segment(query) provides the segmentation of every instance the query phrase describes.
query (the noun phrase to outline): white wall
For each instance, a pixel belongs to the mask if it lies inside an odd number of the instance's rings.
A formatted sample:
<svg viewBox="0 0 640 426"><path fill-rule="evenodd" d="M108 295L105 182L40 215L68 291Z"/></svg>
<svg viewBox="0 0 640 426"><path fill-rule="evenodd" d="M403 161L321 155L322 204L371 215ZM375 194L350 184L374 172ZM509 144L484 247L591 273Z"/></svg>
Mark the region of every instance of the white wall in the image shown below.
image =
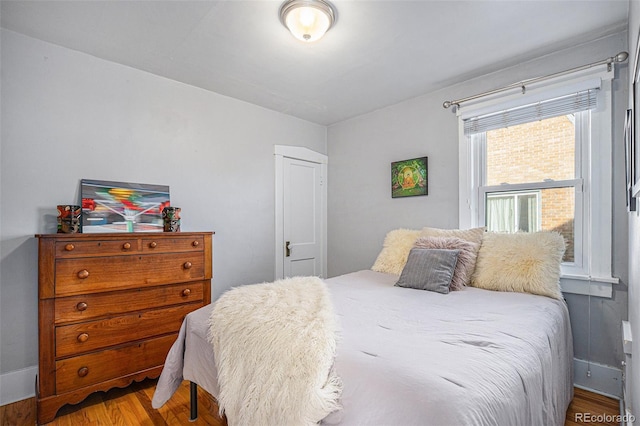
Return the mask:
<svg viewBox="0 0 640 426"><path fill-rule="evenodd" d="M274 279L274 145L300 145L326 155L326 128L243 102L10 32L2 29L1 37L2 93L1 173L0 344L1 404L7 403L8 384L16 382L33 394L33 368L37 363L37 247L33 234L55 232L57 204L79 202L79 183L82 178L170 185L172 205L182 207L182 230L215 231L213 298L231 286Z"/></svg>
<svg viewBox="0 0 640 426"><path fill-rule="evenodd" d="M628 303L629 319L634 339L632 346L632 366L633 374L626 379L630 381L631 394L627 396L627 405L640 423L640 260L640 210L628 215L629 227L629 299ZM636 56L638 36L640 29L640 3L631 0L630 4L628 42L629 42L630 64L634 63ZM629 86L633 79L632 72L629 72ZM636 138L640 138L640 133L636 127ZM632 105L631 99L628 105ZM630 70L634 70L631 65Z"/></svg>
<svg viewBox="0 0 640 426"><path fill-rule="evenodd" d="M371 267L389 230L400 227L418 229L424 226L454 228L458 226L458 126L456 114L442 107L443 101L466 97L525 79L553 73L610 57L627 48L627 34L620 33L488 75L361 116L329 127L328 135L329 171L328 263L330 276ZM627 229L624 192L624 153L621 141L627 97L626 65L620 68L619 77L614 83L614 180L613 184L614 224L612 232L614 248L613 272L621 279L621 284L614 286L614 297L610 299L591 298L591 348L587 348L587 297L567 294L573 325L576 358L587 359L590 351L592 361L619 368L622 357L620 322L627 314ZM392 199L390 191L390 162L395 161L428 155L428 196Z"/></svg>

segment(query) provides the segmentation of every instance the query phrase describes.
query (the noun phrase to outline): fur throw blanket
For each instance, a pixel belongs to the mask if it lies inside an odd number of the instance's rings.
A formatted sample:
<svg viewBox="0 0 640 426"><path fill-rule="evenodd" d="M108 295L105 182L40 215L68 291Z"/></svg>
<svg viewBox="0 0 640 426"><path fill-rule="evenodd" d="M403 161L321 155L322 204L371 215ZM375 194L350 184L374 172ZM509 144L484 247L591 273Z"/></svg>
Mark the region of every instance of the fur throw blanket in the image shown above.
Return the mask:
<svg viewBox="0 0 640 426"><path fill-rule="evenodd" d="M337 325L326 284L317 277L295 277L268 283L243 286L229 290L215 302L209 321L209 340L213 346L220 390L218 401L220 412L226 414L229 425L307 425L316 424L331 412L340 408L338 402L342 388L341 380L332 370L336 348Z"/></svg>

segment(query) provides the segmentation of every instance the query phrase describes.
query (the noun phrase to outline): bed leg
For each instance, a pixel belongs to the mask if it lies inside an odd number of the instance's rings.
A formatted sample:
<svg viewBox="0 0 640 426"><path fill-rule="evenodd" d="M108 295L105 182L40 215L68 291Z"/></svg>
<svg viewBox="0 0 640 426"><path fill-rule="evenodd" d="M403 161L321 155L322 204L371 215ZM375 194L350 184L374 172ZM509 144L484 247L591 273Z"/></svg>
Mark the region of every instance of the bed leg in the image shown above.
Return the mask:
<svg viewBox="0 0 640 426"><path fill-rule="evenodd" d="M197 390L198 388L196 383L190 381L190 417L189 421L193 422L197 420L198 415L198 411Z"/></svg>

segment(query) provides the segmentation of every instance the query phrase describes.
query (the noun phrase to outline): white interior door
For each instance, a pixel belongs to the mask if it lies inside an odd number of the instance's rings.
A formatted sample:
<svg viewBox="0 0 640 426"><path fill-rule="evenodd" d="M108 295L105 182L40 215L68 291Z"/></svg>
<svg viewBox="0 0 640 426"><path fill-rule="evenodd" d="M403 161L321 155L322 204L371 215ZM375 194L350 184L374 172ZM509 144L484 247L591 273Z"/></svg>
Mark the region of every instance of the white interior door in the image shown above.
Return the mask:
<svg viewBox="0 0 640 426"><path fill-rule="evenodd" d="M283 164L284 184L283 190L284 204L284 238L285 242L284 277L301 276L321 276L321 244L320 240L321 224L321 175L320 164L311 162L288 158L284 158Z"/></svg>
<svg viewBox="0 0 640 426"><path fill-rule="evenodd" d="M326 186L324 181L326 173L326 156L303 148L289 147L285 155L279 156L276 150L276 278L299 276L317 276L324 277L326 273Z"/></svg>

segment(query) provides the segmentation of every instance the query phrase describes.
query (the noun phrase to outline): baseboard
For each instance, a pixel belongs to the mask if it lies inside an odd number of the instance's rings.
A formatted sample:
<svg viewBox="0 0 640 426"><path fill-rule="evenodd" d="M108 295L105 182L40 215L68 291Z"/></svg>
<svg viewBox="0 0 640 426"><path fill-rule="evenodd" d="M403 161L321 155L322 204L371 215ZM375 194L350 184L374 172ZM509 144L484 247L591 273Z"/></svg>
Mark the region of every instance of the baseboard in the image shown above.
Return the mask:
<svg viewBox="0 0 640 426"><path fill-rule="evenodd" d="M622 399L622 373L621 369L574 358L574 386L617 399ZM590 370L590 376L588 373Z"/></svg>
<svg viewBox="0 0 640 426"><path fill-rule="evenodd" d="M0 406L5 405L35 396L35 379L38 373L38 367L36 366L35 366L7 373L0 375Z"/></svg>

